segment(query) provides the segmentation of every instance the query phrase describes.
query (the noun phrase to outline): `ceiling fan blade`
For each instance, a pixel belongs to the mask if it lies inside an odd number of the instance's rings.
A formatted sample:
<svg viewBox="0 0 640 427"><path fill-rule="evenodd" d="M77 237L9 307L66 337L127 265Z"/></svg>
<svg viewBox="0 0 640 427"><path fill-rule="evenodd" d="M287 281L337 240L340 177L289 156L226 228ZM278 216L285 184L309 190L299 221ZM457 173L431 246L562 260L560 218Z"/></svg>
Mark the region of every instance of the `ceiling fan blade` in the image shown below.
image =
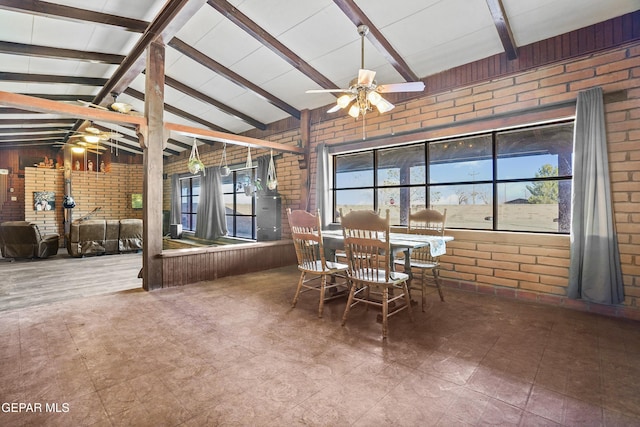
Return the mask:
<svg viewBox="0 0 640 427"><path fill-rule="evenodd" d="M424 82L419 81L417 82L412 82L400 83L377 85L376 91L381 93L398 92L416 92L423 91L425 87Z"/></svg>
<svg viewBox="0 0 640 427"><path fill-rule="evenodd" d="M395 106L383 98L381 98L376 105L376 107L380 113L385 113L395 108Z"/></svg>
<svg viewBox="0 0 640 427"><path fill-rule="evenodd" d="M340 106L336 104L337 105L334 105L331 109L327 110L327 113L333 113L338 111L342 108Z"/></svg>
<svg viewBox="0 0 640 427"><path fill-rule="evenodd" d="M358 74L358 78L357 83L359 85L367 86L372 84L374 80L376 73L375 71L368 70L364 69L360 69Z"/></svg>
<svg viewBox="0 0 640 427"><path fill-rule="evenodd" d="M304 93L322 93L341 92L349 92L349 89L317 89L315 90L308 90Z"/></svg>

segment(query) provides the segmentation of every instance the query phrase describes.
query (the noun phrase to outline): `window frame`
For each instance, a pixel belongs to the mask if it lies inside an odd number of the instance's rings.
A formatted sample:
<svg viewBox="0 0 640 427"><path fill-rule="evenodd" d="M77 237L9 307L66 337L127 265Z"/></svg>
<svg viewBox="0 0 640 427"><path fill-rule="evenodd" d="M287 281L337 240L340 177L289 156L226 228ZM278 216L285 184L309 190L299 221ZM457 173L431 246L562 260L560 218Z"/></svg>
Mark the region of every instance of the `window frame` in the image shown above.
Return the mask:
<svg viewBox="0 0 640 427"><path fill-rule="evenodd" d="M251 197L251 215L242 214L238 214L237 205L237 195L239 192L235 190L240 182L238 178L238 173L246 174L247 168L232 168L230 174L232 178L232 192L223 191L223 197L231 195L233 196L233 204L232 213L225 212L225 218L226 220L231 217L232 229L228 231L227 236L252 240L257 240L257 225L256 202L256 192L253 193ZM239 217L244 218L251 218L251 237L237 235L237 226ZM252 174L254 181L256 176L256 170L255 166L252 170ZM223 181L229 177L222 177Z"/></svg>
<svg viewBox="0 0 640 427"><path fill-rule="evenodd" d="M573 173L558 174L558 176L547 176L519 178L498 178L498 162L499 158L497 136L508 132L571 124L575 127L575 118L571 117L540 123L535 123L470 134L449 136L445 138L429 139L417 142L388 146L371 147L366 149L340 152L332 154L332 165L330 193L332 203L333 221L338 221L338 204L337 195L340 191L351 190L372 191L373 209L378 211L380 204L378 193L382 189L401 189L424 188L425 200L431 205L431 193L439 187L458 185L490 185L492 190L491 199L491 222L489 228L483 228L448 226L448 228L470 230L568 235L570 231L570 207L565 219L569 223L561 225L557 231L549 231L504 228L500 228L500 206L507 204L501 203L498 194L498 185L538 183L549 182L568 183L569 187L569 203L570 203ZM432 183L430 175L429 152L430 144L459 140L466 137L470 138L480 136L490 136L491 142L491 178L482 180L456 181ZM383 185L378 182L379 172L378 165L379 153L393 148L417 146L424 145L424 151L425 184L413 184ZM352 186L336 187L338 168L337 163L341 157L366 152L373 153L372 166L373 184L369 186ZM406 226L401 212L401 223L396 225ZM574 157L572 148L570 157ZM405 210L411 210L410 205Z"/></svg>
<svg viewBox="0 0 640 427"><path fill-rule="evenodd" d="M197 224L197 208L193 210L193 200L194 196L193 191L193 183L195 179L200 183L200 175L188 175L190 176L179 177L181 190L180 195L181 221L184 231L194 232ZM189 182L187 195L182 195L183 183L187 181ZM187 204L189 207L189 212L183 209L185 197L187 200ZM191 220L185 224L184 217L186 214ZM196 195L199 199L200 194ZM192 227L187 223L191 223Z"/></svg>

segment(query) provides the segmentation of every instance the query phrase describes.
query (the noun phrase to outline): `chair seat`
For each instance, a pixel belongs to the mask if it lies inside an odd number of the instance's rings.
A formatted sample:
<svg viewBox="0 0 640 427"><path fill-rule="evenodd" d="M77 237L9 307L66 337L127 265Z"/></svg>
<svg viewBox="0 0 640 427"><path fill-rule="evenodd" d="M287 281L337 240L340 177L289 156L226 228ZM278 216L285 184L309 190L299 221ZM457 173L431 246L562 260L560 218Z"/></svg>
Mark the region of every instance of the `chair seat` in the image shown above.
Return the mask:
<svg viewBox="0 0 640 427"><path fill-rule="evenodd" d="M323 269L321 260L317 260L312 263L306 262L302 265L299 265L299 270L304 271L311 273L318 274L333 274L343 272L347 270L348 266L345 264L334 262L326 261L326 269Z"/></svg>
<svg viewBox="0 0 640 427"><path fill-rule="evenodd" d="M416 260L412 259L410 262L411 267L416 268L428 269L435 268L439 267L439 263L431 262ZM403 259L400 259L393 261L397 264L401 265L405 265L405 260Z"/></svg>
<svg viewBox="0 0 640 427"><path fill-rule="evenodd" d="M408 274L399 272L391 272L389 276L389 281L386 280L385 274L385 270L367 268L365 269L360 269L351 276L360 280L365 277L367 282L383 285L394 285L403 282L407 281L409 277Z"/></svg>

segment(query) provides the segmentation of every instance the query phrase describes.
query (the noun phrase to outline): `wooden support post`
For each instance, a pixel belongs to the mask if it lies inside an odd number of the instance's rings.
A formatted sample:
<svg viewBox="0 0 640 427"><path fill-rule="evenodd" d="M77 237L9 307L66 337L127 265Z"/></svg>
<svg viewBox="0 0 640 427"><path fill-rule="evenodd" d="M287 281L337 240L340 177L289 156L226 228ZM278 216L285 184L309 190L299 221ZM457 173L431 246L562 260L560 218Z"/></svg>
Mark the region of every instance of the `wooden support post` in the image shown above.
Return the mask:
<svg viewBox="0 0 640 427"><path fill-rule="evenodd" d="M162 261L160 257L162 250L162 203L163 189L162 184L163 162L163 147L165 143L164 121L163 114L164 110L165 52L165 46L157 41L150 44L147 49L147 62L145 88L145 116L147 120L147 129L139 129L144 139L144 175L143 198L143 288L148 291L161 288L163 283Z"/></svg>
<svg viewBox="0 0 640 427"><path fill-rule="evenodd" d="M307 108L301 111L300 124L301 146L304 150L304 155L299 160L299 164L301 176L301 200L303 204L300 208L309 211L310 207L310 200L309 196L310 192L310 168L308 163L310 154L310 112Z"/></svg>

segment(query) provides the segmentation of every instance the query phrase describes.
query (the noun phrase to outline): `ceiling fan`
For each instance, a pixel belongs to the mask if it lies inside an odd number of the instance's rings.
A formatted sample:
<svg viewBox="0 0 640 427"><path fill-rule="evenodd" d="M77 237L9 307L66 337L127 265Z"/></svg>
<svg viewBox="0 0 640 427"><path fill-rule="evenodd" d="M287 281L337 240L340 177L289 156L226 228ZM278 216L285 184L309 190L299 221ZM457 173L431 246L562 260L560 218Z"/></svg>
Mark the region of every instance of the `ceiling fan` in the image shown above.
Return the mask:
<svg viewBox="0 0 640 427"><path fill-rule="evenodd" d="M99 152L107 149L102 143L110 140L114 138L121 138L123 135L116 132L111 132L103 131L91 123L90 123L80 131L74 132L68 139L79 139L72 142L73 146L83 148L91 152Z"/></svg>
<svg viewBox="0 0 640 427"><path fill-rule="evenodd" d="M336 105L326 112L332 113L344 108L350 107L347 113L354 118L363 117L363 133L364 131L364 118L366 113L375 107L381 114L392 110L395 106L386 100L380 95L381 93L402 92L416 92L423 91L425 87L424 82L421 81L378 85L375 79L376 71L364 69L364 38L369 32L369 27L365 25L358 25L357 30L361 38L361 67L358 73L358 77L354 79L350 82L349 88L343 89L330 89L308 90L305 93L316 93L343 92L344 94L337 99Z"/></svg>

